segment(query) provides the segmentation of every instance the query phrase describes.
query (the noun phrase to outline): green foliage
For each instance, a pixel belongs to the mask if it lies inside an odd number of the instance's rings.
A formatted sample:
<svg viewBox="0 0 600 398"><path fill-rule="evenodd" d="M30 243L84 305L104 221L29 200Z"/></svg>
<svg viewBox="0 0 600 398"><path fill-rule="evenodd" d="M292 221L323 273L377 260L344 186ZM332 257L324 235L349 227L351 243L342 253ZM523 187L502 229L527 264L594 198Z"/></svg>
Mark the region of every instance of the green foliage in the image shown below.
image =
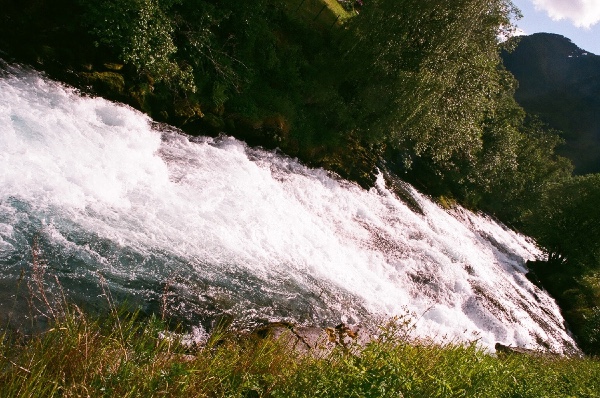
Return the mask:
<svg viewBox="0 0 600 398"><path fill-rule="evenodd" d="M553 184L560 183L570 178L573 168L570 161L555 154L556 147L562 142L557 133L548 130L536 120L523 120L522 111L511 98L509 107L497 113L497 117L486 128L484 149L480 155L478 161L471 170L469 178L474 182L474 191L482 193L477 206L498 216L506 222L521 228L527 228L527 221L538 207L539 200Z"/></svg>
<svg viewBox="0 0 600 398"><path fill-rule="evenodd" d="M551 187L541 198L539 205L535 210L530 219L530 231L540 244L548 251L549 259L560 264L564 263L573 267L600 269L600 211L600 175L595 175L577 176Z"/></svg>
<svg viewBox="0 0 600 398"><path fill-rule="evenodd" d="M353 111L355 130L367 141L388 143L388 164L392 169L436 196L452 196L468 207L492 212L507 222L520 227L548 185L570 176L572 168L567 160L556 156L555 149L560 142L558 135L525 118L525 113L513 99L517 81L501 66L499 32L511 31L510 19L519 13L509 0L459 0L448 2L434 2L377 0L372 2L349 25L351 34L345 44L348 65L346 97Z"/></svg>
<svg viewBox="0 0 600 398"><path fill-rule="evenodd" d="M450 167L458 160L470 160L481 149L484 118L494 112L497 93L501 90L497 33L502 24L509 25L511 2L484 0L464 0L448 2L427 2L408 0L401 1L377 0L370 3L351 24L352 40L346 57L358 63L350 77L359 87L355 100L359 117L368 128L367 134L386 135L392 144L406 148L416 156L423 156L442 169Z"/></svg>
<svg viewBox="0 0 600 398"><path fill-rule="evenodd" d="M548 258L547 262L537 262L533 268L543 286L556 298L562 309L566 320L578 339L581 346L587 353L600 354L600 280L598 274L600 267L600 223L600 212L597 205L600 198L600 175L592 175L572 177L549 187L539 199L537 207L533 208L530 216L527 220L527 229L546 250Z"/></svg>
<svg viewBox="0 0 600 398"><path fill-rule="evenodd" d="M98 43L113 48L124 62L133 66L139 74L145 74L152 81L160 82L164 81L172 84L176 87L191 91L195 90L190 68L181 67L172 59L177 50L173 41L174 21L167 14L177 0L103 0L92 2L81 0L80 4L84 9L85 22L90 26L90 30L98 37Z"/></svg>
<svg viewBox="0 0 600 398"><path fill-rule="evenodd" d="M132 103L164 121L186 126L193 133L225 131L255 144L278 148L311 164L324 166L368 186L373 183L375 166L384 148L391 154L387 162L401 164L400 171L433 194L451 196L471 207L481 207L511 222L520 222L531 201L547 183L548 168L565 169L551 154L534 161L527 153L546 152L547 146L522 124L522 110L513 102L514 80L500 65L498 32L512 29L509 20L517 12L508 0L458 0L442 2L375 0L368 2L357 16L346 20L343 29L310 17L304 11L321 9L324 3L275 2L268 0L249 2L198 0L103 0L96 2L77 0L60 0L75 3L78 7L64 7L76 10L87 31L93 35L101 63L118 61L126 65L122 72L124 82L113 95L117 100L130 95ZM200 111L182 119L176 105L185 102ZM97 79L90 83L88 78L83 84L92 84L100 93L111 95L111 89ZM352 160L355 150L373 153L358 164ZM104 71L80 73L80 77L95 76ZM528 194L526 202L517 200Z"/></svg>

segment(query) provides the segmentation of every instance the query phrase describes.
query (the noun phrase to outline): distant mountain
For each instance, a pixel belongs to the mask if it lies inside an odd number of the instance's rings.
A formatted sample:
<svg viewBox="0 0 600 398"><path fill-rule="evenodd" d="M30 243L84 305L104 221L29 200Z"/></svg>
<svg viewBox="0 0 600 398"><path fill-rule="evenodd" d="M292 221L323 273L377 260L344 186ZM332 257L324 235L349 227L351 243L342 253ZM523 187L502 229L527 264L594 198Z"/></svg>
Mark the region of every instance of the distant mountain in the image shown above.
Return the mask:
<svg viewBox="0 0 600 398"><path fill-rule="evenodd" d="M578 47L569 39L557 34L538 33L528 36L522 36L515 51L503 54L504 63L507 69L513 73L520 85L516 93L516 100L528 113L537 115L551 127L562 131L566 144L558 150L560 154L571 159L575 165L575 173L582 174L600 171L600 56L593 54Z"/></svg>

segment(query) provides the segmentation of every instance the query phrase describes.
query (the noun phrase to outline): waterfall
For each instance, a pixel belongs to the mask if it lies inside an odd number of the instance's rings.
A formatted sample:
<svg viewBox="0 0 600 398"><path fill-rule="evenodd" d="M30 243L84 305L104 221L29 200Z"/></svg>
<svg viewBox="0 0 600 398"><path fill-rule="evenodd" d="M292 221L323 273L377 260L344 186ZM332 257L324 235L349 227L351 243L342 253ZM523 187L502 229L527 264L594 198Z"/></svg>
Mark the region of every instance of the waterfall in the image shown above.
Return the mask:
<svg viewBox="0 0 600 398"><path fill-rule="evenodd" d="M565 352L575 347L555 301L527 280L525 262L541 255L533 242L486 217L460 208L445 210L407 184L397 182L411 203L401 200L380 176L375 187L367 191L322 169L312 169L276 152L250 148L232 137L191 137L154 121L127 106L89 97L26 69L6 66L0 77L0 310L5 316L15 311L12 302L23 278L30 278L34 264L42 268L51 287L77 302L98 305L107 294L151 312L163 310L189 324L208 325L209 320L228 313L240 328L267 321L287 321L305 325L330 325L342 322L355 323L409 313L414 315L416 337L474 341L492 349L495 343Z"/></svg>

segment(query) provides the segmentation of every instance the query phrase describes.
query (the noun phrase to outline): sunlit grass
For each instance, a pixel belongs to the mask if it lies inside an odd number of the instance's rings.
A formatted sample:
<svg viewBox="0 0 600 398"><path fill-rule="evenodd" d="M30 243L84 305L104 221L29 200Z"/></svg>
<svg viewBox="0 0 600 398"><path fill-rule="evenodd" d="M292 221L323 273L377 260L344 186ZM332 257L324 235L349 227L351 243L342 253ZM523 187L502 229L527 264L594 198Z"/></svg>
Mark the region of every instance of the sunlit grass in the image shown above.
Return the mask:
<svg viewBox="0 0 600 398"><path fill-rule="evenodd" d="M326 27L332 27L336 24L340 24L356 15L356 13L352 11L346 11L337 0L285 0L286 7L289 12L294 12L301 16L304 20L314 22Z"/></svg>
<svg viewBox="0 0 600 398"><path fill-rule="evenodd" d="M202 347L191 347L181 344L178 339L165 337L163 322L155 318L142 320L135 316L115 313L106 319L93 319L74 310L55 320L50 330L26 340L6 333L0 339L0 396L5 397L161 397L432 397L600 397L600 363L592 359L503 355L496 357L483 351L475 345L438 344L409 341L401 330L405 326L392 323L383 328L378 338L363 348L354 351L339 347L328 353L316 352L301 355L282 340L244 336L233 333L221 333Z"/></svg>

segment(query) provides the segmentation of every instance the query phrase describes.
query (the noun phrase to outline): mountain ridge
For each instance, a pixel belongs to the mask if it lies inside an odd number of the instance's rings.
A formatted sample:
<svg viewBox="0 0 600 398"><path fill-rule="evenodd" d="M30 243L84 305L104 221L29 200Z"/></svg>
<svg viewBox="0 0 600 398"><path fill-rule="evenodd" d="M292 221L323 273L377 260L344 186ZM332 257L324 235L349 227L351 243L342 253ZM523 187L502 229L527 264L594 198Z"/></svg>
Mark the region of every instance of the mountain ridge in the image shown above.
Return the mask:
<svg viewBox="0 0 600 398"><path fill-rule="evenodd" d="M502 56L505 66L515 77L520 82L514 98L529 113L537 116L552 128L561 131L565 144L558 149L558 153L572 160L577 174L600 172L600 111L600 56L580 48L569 39L561 35L548 33L537 33L532 35L518 37L518 44L513 52L503 52Z"/></svg>

